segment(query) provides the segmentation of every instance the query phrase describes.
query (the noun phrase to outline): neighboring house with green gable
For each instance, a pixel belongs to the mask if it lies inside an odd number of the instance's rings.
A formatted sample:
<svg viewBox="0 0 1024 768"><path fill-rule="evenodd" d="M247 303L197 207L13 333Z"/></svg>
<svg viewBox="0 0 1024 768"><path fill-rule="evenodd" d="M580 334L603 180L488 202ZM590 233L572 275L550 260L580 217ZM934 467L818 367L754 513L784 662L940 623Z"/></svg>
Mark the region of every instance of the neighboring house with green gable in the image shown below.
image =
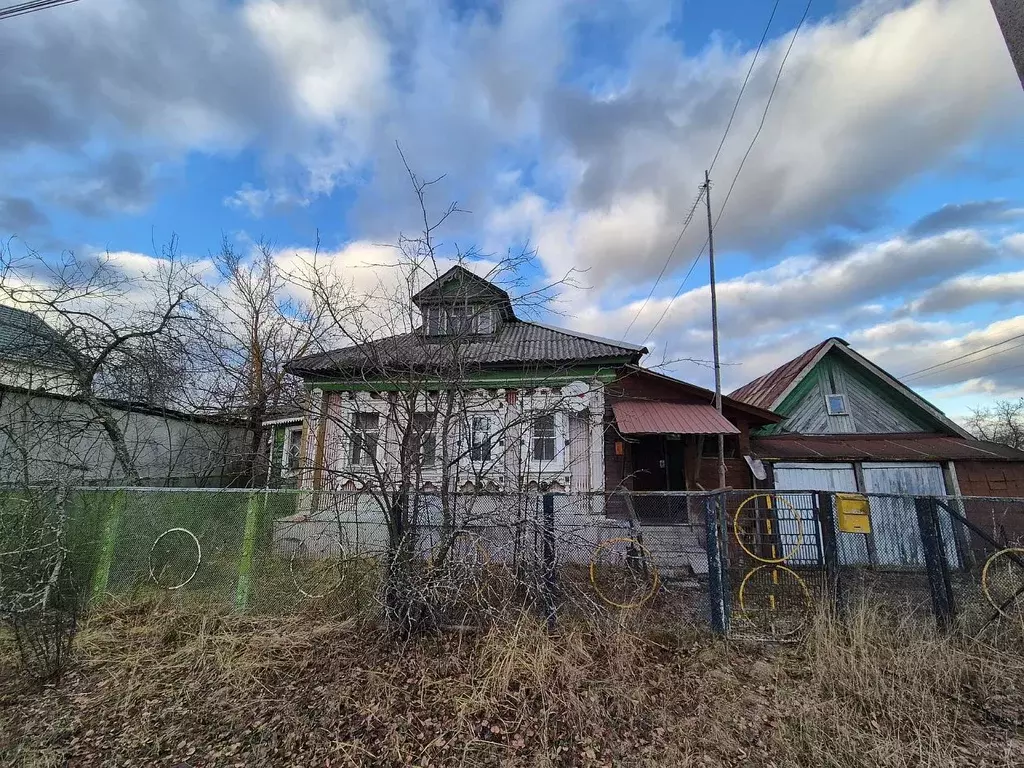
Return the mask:
<svg viewBox="0 0 1024 768"><path fill-rule="evenodd" d="M753 454L767 466L766 486L781 490L815 490L910 495L1024 496L1024 452L999 444L977 440L926 399L850 347L844 340L832 337L732 392L730 397L779 413L782 421L760 428L750 441ZM920 557L912 500L875 505L872 511L876 562L900 565Z"/></svg>

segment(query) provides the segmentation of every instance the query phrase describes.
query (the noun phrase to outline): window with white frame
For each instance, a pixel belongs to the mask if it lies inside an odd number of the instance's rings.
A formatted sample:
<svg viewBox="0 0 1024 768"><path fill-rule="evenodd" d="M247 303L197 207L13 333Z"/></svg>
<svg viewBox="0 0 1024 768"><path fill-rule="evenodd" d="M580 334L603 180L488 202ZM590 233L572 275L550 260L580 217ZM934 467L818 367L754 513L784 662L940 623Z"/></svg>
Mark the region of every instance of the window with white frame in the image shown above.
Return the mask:
<svg viewBox="0 0 1024 768"><path fill-rule="evenodd" d="M423 309L425 334L433 336L444 335L493 334L495 327L495 317L493 308L479 305L460 305L447 307L437 306L430 306Z"/></svg>
<svg viewBox="0 0 1024 768"><path fill-rule="evenodd" d="M448 325L447 331L449 335L465 335L473 332L473 324L475 319L472 313L472 308L463 306L449 308L447 321Z"/></svg>
<svg viewBox="0 0 1024 768"><path fill-rule="evenodd" d="M845 396L841 394L827 394L826 399L827 411L829 415L848 415Z"/></svg>
<svg viewBox="0 0 1024 768"><path fill-rule="evenodd" d="M416 413L413 420L413 436L421 468L430 468L436 464L436 420L434 414Z"/></svg>
<svg viewBox="0 0 1024 768"><path fill-rule="evenodd" d="M371 465L376 457L380 428L380 415L372 412L355 412L353 416L350 462L353 465Z"/></svg>
<svg viewBox="0 0 1024 768"><path fill-rule="evenodd" d="M484 308L476 314L476 333L481 334L490 334L494 332L493 317L493 312L491 308Z"/></svg>
<svg viewBox="0 0 1024 768"><path fill-rule="evenodd" d="M284 432L282 455L282 475L291 476L298 470L301 450L302 426L296 426L294 427L287 427Z"/></svg>
<svg viewBox="0 0 1024 768"><path fill-rule="evenodd" d="M531 457L534 462L551 462L556 458L557 446L556 413L541 413L534 416L532 423L532 436Z"/></svg>
<svg viewBox="0 0 1024 768"><path fill-rule="evenodd" d="M428 335L440 335L444 333L444 316L441 307L435 306L425 308L425 316L426 330Z"/></svg>
<svg viewBox="0 0 1024 768"><path fill-rule="evenodd" d="M470 455L471 460L475 462L484 462L490 460L492 443L491 420L490 416L472 416L471 421L471 432Z"/></svg>

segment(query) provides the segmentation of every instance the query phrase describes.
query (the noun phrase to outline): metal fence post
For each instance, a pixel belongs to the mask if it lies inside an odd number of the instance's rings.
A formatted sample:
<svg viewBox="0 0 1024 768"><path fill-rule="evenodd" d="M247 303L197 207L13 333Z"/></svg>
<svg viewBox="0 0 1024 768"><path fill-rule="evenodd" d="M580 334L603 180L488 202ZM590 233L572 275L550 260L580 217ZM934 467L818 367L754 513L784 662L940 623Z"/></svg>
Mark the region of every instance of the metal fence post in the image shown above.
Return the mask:
<svg viewBox="0 0 1024 768"><path fill-rule="evenodd" d="M235 599L235 608L239 611L244 611L248 609L250 600L252 573L252 569L260 528L260 512L257 493L250 493L247 498L247 505L246 518L240 557Z"/></svg>
<svg viewBox="0 0 1024 768"><path fill-rule="evenodd" d="M722 538L720 522L721 496L707 496L705 502L706 546L708 562L708 574L710 609L710 621L712 629L716 634L726 636L729 630L729 598L726 577L726 556L724 551L727 540Z"/></svg>
<svg viewBox="0 0 1024 768"><path fill-rule="evenodd" d="M837 614L841 618L846 615L846 596L840 566L833 493L822 491L817 493L817 504L819 521L821 533L822 557L826 576L826 581L830 598Z"/></svg>
<svg viewBox="0 0 1024 768"><path fill-rule="evenodd" d="M546 492L543 496L543 560L544 564L543 587L547 625L549 630L554 630L556 623L555 593L556 585L555 559L556 555L555 546L554 494Z"/></svg>
<svg viewBox="0 0 1024 768"><path fill-rule="evenodd" d="M102 600L105 594L113 558L115 545L120 525L120 519L125 502L125 491L116 491L113 495L105 516L102 536L101 547L93 579L91 598L94 603Z"/></svg>
<svg viewBox="0 0 1024 768"><path fill-rule="evenodd" d="M952 626L955 613L954 601L948 566L945 555L938 517L936 499L929 497L915 497L915 506L928 576L933 609L937 624L941 631L948 631Z"/></svg>

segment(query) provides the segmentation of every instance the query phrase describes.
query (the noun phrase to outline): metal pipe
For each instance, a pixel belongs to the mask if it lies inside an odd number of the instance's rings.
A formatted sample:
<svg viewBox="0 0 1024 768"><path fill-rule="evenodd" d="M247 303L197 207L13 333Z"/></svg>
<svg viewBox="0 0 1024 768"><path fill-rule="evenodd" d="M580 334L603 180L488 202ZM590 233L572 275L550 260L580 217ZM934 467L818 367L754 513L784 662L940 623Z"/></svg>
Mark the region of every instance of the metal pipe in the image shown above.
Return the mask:
<svg viewBox="0 0 1024 768"><path fill-rule="evenodd" d="M712 318L713 355L714 366L715 390L714 404L719 414L722 414L721 371L720 360L718 318L712 215L711 209L709 173L706 169L704 186L708 225L709 269ZM726 473L724 457L724 435L717 435L718 458L718 488L725 488L726 482Z"/></svg>

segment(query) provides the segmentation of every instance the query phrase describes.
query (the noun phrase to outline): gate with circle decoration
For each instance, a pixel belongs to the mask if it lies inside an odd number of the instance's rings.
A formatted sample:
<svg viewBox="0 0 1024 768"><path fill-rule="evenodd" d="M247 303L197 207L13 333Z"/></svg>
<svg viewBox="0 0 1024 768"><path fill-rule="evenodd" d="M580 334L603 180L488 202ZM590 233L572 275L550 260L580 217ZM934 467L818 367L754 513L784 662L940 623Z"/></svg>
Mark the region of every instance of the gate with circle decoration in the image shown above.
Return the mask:
<svg viewBox="0 0 1024 768"><path fill-rule="evenodd" d="M811 493L748 491L727 493L720 501L719 518L721 538L726 542L728 589L731 600L730 631L732 635L775 640L795 639L806 627L820 599L824 597L826 574L817 494Z"/></svg>

